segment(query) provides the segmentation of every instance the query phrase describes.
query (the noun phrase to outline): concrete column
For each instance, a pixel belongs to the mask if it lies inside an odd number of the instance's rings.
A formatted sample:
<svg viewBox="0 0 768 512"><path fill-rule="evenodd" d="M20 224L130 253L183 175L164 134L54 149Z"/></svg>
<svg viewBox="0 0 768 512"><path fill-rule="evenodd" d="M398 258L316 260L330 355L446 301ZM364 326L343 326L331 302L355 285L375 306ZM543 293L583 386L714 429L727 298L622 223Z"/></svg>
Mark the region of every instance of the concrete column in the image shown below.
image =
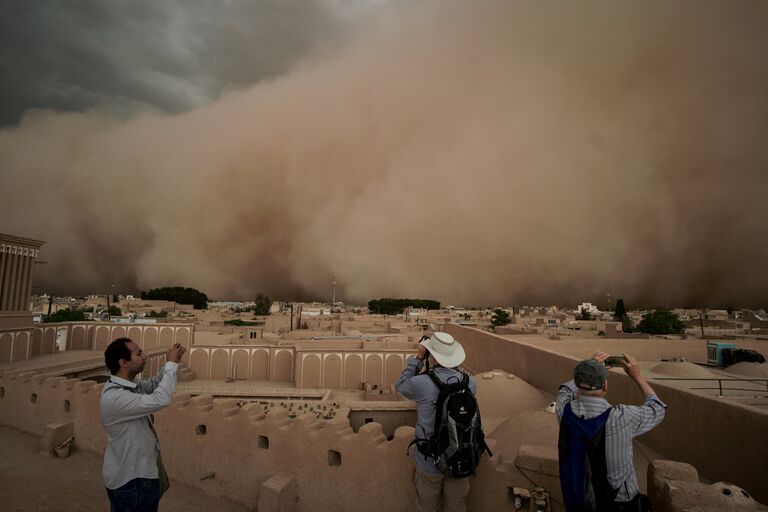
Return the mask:
<svg viewBox="0 0 768 512"><path fill-rule="evenodd" d="M31 278L30 280L32 258L31 255L23 256L23 261L22 272L20 272L21 284L19 291L19 311L29 311L29 292L31 284Z"/></svg>
<svg viewBox="0 0 768 512"><path fill-rule="evenodd" d="M16 272L14 298L12 307L15 312L23 309L21 306L23 290L23 285L25 268L27 257L23 255L23 250L19 248L19 252L17 255L18 260Z"/></svg>
<svg viewBox="0 0 768 512"><path fill-rule="evenodd" d="M9 261L9 255L2 251L0 254L0 311L5 310L5 291L7 283L5 275Z"/></svg>
<svg viewBox="0 0 768 512"><path fill-rule="evenodd" d="M19 255L11 253L11 260L10 271L7 276L9 283L6 306L6 311L14 311L16 292L16 271L17 273Z"/></svg>

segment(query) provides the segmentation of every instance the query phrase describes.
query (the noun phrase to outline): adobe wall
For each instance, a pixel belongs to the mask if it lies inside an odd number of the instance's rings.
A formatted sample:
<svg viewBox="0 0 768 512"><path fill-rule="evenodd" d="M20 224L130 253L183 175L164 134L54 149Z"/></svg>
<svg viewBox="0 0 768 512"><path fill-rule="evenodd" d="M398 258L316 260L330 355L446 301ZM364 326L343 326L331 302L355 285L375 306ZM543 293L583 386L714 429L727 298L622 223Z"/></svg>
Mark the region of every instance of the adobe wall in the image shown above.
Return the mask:
<svg viewBox="0 0 768 512"><path fill-rule="evenodd" d="M250 507L257 503L261 483L277 473L288 473L296 479L299 499L295 506L298 512L332 509L341 512L361 510L361 503L375 504L376 510L396 512L412 509L415 497L412 484L413 462L404 452L415 434L412 426L398 427L389 441L378 423L364 423L356 434L345 416L324 422L306 414L291 420L286 410L276 409L266 415L257 407L238 408L234 400L213 401L210 396L177 395L171 406L155 414L155 425L162 446L165 465L173 479L198 488L213 496L225 496ZM102 454L105 447L105 436L100 422L99 397L103 386L90 381L41 376L5 374L0 377L0 423L41 436L46 424L72 421L76 447ZM524 474L513 465L514 461L490 460L485 456L472 483L468 506L475 510L505 510L513 506L509 491L513 487L532 488L531 473Z"/></svg>
<svg viewBox="0 0 768 512"><path fill-rule="evenodd" d="M415 352L415 344L405 342L370 342L351 340L299 342L277 345L236 345L216 346L192 345L189 355L189 365L198 379L224 380L233 373L235 365L238 380L265 380L283 382L295 382L297 387L307 389L362 389L363 383L368 383L380 389L386 389L396 382L403 370L407 357Z"/></svg>
<svg viewBox="0 0 768 512"><path fill-rule="evenodd" d="M32 328L0 330L0 363L26 360L38 355L55 353L57 337L64 337L67 350L90 350L103 352L111 341L120 337L129 337L146 351L151 351L177 343L189 348L194 335L194 326L190 324L118 324L106 322L66 322L62 323L46 323Z"/></svg>
<svg viewBox="0 0 768 512"><path fill-rule="evenodd" d="M403 348L387 348L381 344L365 344L365 348L357 349L335 348L316 349L312 347L296 345L296 364L297 386L303 388L324 388L361 389L363 383L367 383L380 389L389 387L399 379L408 356L415 352L414 344L402 344Z"/></svg>
<svg viewBox="0 0 768 512"><path fill-rule="evenodd" d="M233 373L236 365L236 376L238 380L265 380L281 382L294 382L294 348L290 346L261 345L235 345L217 346L193 345L188 353L189 365L195 373L197 379L203 379L224 380Z"/></svg>
<svg viewBox="0 0 768 512"><path fill-rule="evenodd" d="M412 426L399 427L389 441L378 423L365 424L354 434L347 417L339 416L326 422L305 414L291 420L286 409L275 409L265 415L259 406L238 408L234 400L213 401L210 396L177 395L169 407L157 413L155 426L162 446L165 465L173 479L215 496L225 496L252 508L257 504L262 483L279 472L291 475L296 481L296 512L331 510L343 512L360 510L362 503L377 510L391 512L413 509L414 493L412 485L413 463L404 451L415 433ZM93 382L12 372L0 375L0 423L38 435L43 433L47 424L72 422L76 448L103 454L105 437L100 421L99 402L102 386ZM468 503L470 510L513 510L511 488L542 486L551 492L553 512L560 512L556 451L555 447L523 445L514 460L505 460L491 440L492 448L498 455L492 459L484 458L472 483ZM718 487L696 484L683 498L688 502L705 503L721 494ZM660 510L683 510L676 504L677 496L662 490L656 493L654 504ZM657 489L664 484L653 480ZM731 510L726 505L717 510ZM765 474L756 470L758 478Z"/></svg>
<svg viewBox="0 0 768 512"><path fill-rule="evenodd" d="M671 340L655 338L641 340L624 338L593 338L585 339L575 337L571 338L563 336L560 340L552 340L539 336L534 339L521 337L514 342L535 346L581 359L598 350L607 352L614 355L620 355L626 352L635 356L642 360L656 360L667 359L678 356L683 356L689 361L705 362L707 358L706 349L707 340L700 339ZM762 353L768 358L768 342L755 340L728 340L740 348L756 350Z"/></svg>
<svg viewBox="0 0 768 512"><path fill-rule="evenodd" d="M56 324L47 324L43 327L33 328L28 328L6 329L0 330L0 363L6 363L27 360L37 355L46 354L52 354L55 350L55 342L58 329L67 328Z"/></svg>
<svg viewBox="0 0 768 512"><path fill-rule="evenodd" d="M768 444L763 442L768 428L768 415L735 403L727 403L711 397L699 395L659 383L653 383L653 388L668 407L665 420L660 426L642 437L643 443L668 458L686 462L695 466L703 476L713 481L729 481L743 487L760 501L768 503L768 487L765 483L765 477L768 473ZM594 345L574 357L527 344L510 340L483 331L446 323L443 328L461 342L467 353L466 365L476 372L498 368L517 375L538 388L555 392L559 384L571 377L573 368L578 360L589 357L596 348L616 353L623 344L632 343L631 353L642 352L642 344L669 343L679 349L678 343L706 343L702 340L694 341L653 340L629 342L621 340L610 340ZM613 370L609 382L610 400L614 403L639 403L642 399L633 382L622 372ZM645 350L662 351L666 349L656 347Z"/></svg>

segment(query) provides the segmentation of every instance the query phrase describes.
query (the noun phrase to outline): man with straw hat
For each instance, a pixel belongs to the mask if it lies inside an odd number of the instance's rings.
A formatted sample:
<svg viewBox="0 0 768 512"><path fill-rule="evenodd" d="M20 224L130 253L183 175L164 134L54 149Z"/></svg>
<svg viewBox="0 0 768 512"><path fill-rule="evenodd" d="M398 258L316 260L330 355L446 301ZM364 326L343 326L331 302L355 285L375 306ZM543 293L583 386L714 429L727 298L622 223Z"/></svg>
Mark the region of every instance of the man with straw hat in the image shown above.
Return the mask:
<svg viewBox="0 0 768 512"><path fill-rule="evenodd" d="M471 393L473 402L476 391L475 379L462 373L458 368L465 359L465 352L460 343L449 334L444 332L436 332L430 337L424 337L418 346L417 355L408 359L406 366L396 386L398 393L416 402L417 410L416 437L418 449L412 452L415 465L414 483L417 496L417 511L422 512L437 512L442 495L445 512L466 512L466 500L470 486L468 478L457 478L444 474L437 466L433 456L423 452L419 444L432 438L435 429L436 413L436 404L440 395L440 389L434 378L447 385L464 383ZM425 364L430 374L419 372Z"/></svg>

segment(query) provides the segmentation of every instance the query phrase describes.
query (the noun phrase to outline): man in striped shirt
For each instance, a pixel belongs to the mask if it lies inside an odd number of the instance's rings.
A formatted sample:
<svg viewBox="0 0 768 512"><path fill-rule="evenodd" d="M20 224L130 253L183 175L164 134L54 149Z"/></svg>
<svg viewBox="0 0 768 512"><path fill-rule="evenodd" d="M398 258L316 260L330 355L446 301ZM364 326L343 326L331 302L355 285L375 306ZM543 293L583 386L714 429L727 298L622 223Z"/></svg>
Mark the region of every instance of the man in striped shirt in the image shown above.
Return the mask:
<svg viewBox="0 0 768 512"><path fill-rule="evenodd" d="M666 406L658 397L643 376L635 358L625 354L621 364L625 372L636 384L645 397L643 406L623 405L611 406L605 397L608 389L607 378L608 372L603 363L609 357L607 353L597 351L591 359L580 362L574 370L574 378L559 387L556 400L556 413L561 425L561 440L565 426L563 417L566 413L577 423L595 419L606 413L607 417L604 426L605 467L608 483L615 494L612 510L641 510L640 501L647 499L640 494L633 462L633 439L655 428L664 419ZM561 451L561 465L563 455Z"/></svg>

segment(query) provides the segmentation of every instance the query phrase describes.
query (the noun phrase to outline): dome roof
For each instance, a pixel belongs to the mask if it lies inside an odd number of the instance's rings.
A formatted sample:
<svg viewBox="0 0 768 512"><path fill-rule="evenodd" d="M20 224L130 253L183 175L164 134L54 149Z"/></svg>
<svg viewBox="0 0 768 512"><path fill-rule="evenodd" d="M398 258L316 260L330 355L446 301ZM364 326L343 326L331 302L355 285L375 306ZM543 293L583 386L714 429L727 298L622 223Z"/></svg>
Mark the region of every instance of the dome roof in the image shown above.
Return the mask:
<svg viewBox="0 0 768 512"><path fill-rule="evenodd" d="M757 377L768 378L768 364L764 363L748 362L739 362L725 369L726 372L741 376L752 377Z"/></svg>
<svg viewBox="0 0 768 512"><path fill-rule="evenodd" d="M498 452L503 455L503 460L507 462L513 462L517 455L520 445L527 444L552 447L557 447L559 427L556 415L542 410L523 412L501 423L487 436L496 441L494 456Z"/></svg>
<svg viewBox="0 0 768 512"><path fill-rule="evenodd" d="M712 378L715 376L706 369L693 363L687 362L679 362L665 361L651 368L651 371L656 374L673 377L706 378Z"/></svg>
<svg viewBox="0 0 768 512"><path fill-rule="evenodd" d="M543 410L550 401L543 393L523 380L501 370L495 370L475 375L477 386L477 396L480 408L485 433L491 432L498 425L509 418L523 412L535 410Z"/></svg>

